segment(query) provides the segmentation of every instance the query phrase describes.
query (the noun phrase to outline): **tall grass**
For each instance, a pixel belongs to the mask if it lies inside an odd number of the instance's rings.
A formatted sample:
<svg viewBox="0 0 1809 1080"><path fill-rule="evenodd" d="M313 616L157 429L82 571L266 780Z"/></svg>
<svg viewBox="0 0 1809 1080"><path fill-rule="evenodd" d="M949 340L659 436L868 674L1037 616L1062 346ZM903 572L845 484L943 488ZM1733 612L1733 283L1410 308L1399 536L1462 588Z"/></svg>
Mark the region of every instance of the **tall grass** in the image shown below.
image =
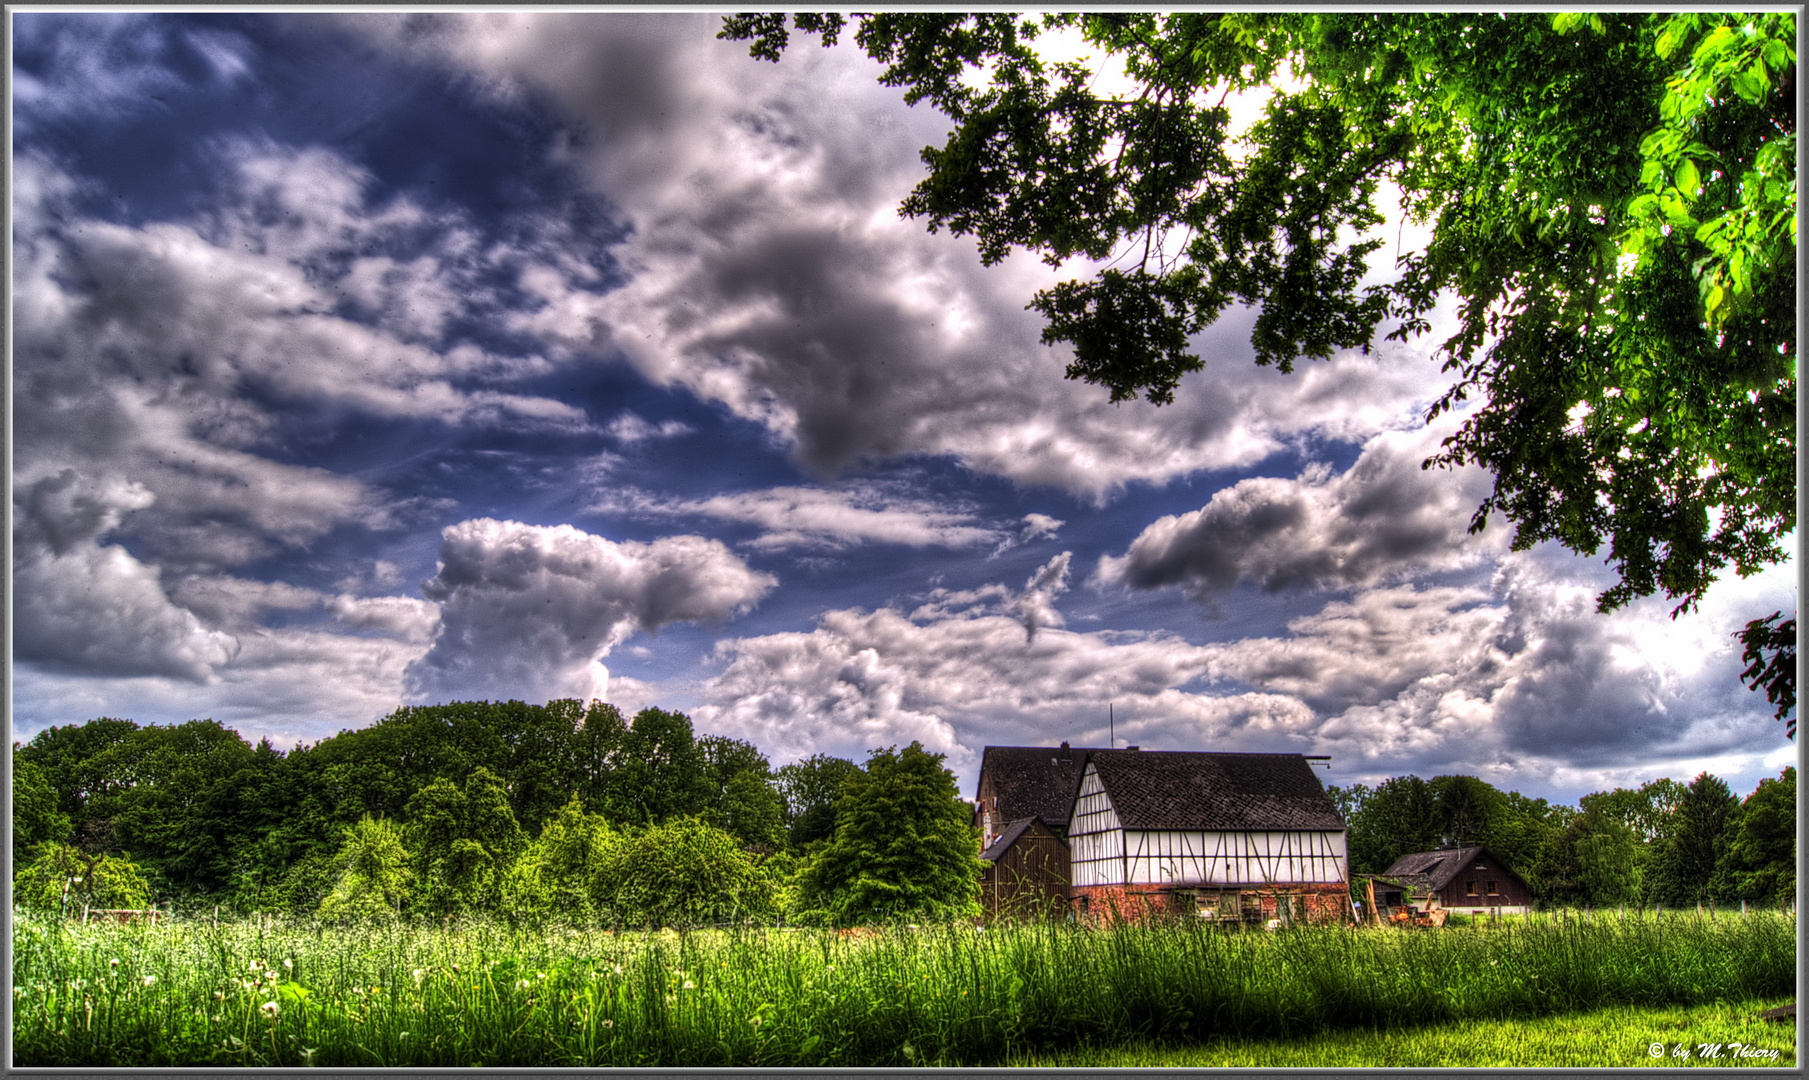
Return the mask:
<svg viewBox="0 0 1809 1080"><path fill-rule="evenodd" d="M1194 1042L1219 1036L1287 1038L1343 1029L1398 1029L1453 1020L1511 1020L1620 1005L1680 1005L1776 997L1793 992L1796 968L1795 919L1772 912L1710 920L1688 916L1604 918L1440 931L1310 926L1270 933L1191 924L1094 930L1066 926L896 929L871 937L765 930L617 935L584 929L523 934L489 924L446 928L375 927L353 932L317 925L175 923L160 926L82 927L15 912L14 1061L20 1066L448 1066L993 1065L1026 1053L1145 1040Z"/></svg>

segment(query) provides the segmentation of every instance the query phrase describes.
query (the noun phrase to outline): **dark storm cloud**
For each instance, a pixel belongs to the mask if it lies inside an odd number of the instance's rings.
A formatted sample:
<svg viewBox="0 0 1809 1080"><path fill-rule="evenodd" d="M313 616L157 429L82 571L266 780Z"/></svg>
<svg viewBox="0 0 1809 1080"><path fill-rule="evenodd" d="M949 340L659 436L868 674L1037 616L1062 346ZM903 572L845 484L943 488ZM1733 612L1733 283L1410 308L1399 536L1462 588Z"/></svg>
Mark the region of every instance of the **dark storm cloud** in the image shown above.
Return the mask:
<svg viewBox="0 0 1809 1080"><path fill-rule="evenodd" d="M92 484L69 469L15 489L13 632L16 657L56 669L110 676L151 675L205 682L237 652L237 642L231 636L208 629L191 612L170 602L156 569L134 558L122 546L97 542L118 528L125 515L152 505L154 498L143 486L118 482Z"/></svg>
<svg viewBox="0 0 1809 1080"><path fill-rule="evenodd" d="M947 454L980 471L1102 498L1134 479L1166 480L1202 468L1249 464L1277 451L1291 434L1315 427L1356 438L1398 420L1403 393L1426 393L1425 372L1345 356L1291 379L1249 364L1248 317L1235 311L1201 340L1213 374L1185 382L1175 405L1159 410L1139 401L1114 408L1097 388L1062 380L1063 354L1038 343L1039 323L1023 304L1057 275L1028 259L982 269L970 243L897 219L895 207L919 174L918 149L945 137L946 123L930 109L901 109L896 90L878 86L876 65L853 49L794 48L778 66L754 62L741 45L714 40L715 16L509 14L469 20L348 16L344 24L406 54L448 60L505 99L544 95L573 120L580 134L571 153L635 228L615 254L628 275L624 288L601 295L566 288L550 277L534 284L546 307L511 320L512 329L577 353L618 352L656 384L681 387L768 427L813 471L833 472L866 460ZM1323 404L1309 414L1294 405L1309 397Z"/></svg>
<svg viewBox="0 0 1809 1080"><path fill-rule="evenodd" d="M1477 561L1502 535L1498 529L1479 540L1467 535L1468 517L1486 492L1486 476L1476 469L1454 473L1422 469L1421 463L1437 446L1442 427L1411 433L1389 433L1373 437L1350 470L1338 475L1319 465L1292 480L1254 476L1221 490L1200 510L1164 517L1144 529L1123 556L1102 558L1095 581L1142 590L1178 586L1193 598L1208 605L1243 581L1269 592L1305 588L1345 588L1371 585L1392 575L1448 569Z"/></svg>

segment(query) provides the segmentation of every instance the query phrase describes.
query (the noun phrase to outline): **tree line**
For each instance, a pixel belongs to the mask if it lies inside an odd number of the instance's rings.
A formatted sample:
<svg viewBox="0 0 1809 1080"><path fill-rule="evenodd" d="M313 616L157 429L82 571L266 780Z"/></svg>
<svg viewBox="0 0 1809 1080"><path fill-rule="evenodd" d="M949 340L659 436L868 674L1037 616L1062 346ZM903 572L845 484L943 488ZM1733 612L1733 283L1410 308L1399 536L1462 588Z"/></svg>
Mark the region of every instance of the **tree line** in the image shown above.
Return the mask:
<svg viewBox="0 0 1809 1080"><path fill-rule="evenodd" d="M612 705L564 700L542 704L474 702L403 708L374 724L284 752L206 719L166 727L110 718L47 729L14 750L14 902L54 908L176 906L355 918L447 919L479 914L634 925L688 925L739 920L841 923L976 915L979 837L951 772L918 744L872 752L865 764L821 754L776 769L751 742L696 732L685 714L649 707L629 721ZM1561 904L1783 902L1795 895L1795 768L1787 768L1742 799L1706 771L1687 785L1668 778L1583 796L1576 807L1555 805L1466 776L1408 777L1327 789L1349 827L1350 873L1382 873L1400 854L1479 842L1506 862L1542 901Z"/></svg>
<svg viewBox="0 0 1809 1080"><path fill-rule="evenodd" d="M1794 899L1796 888L1796 772L1787 766L1779 777L1763 779L1744 800L1734 795L1725 780L1704 771L1687 785L1671 778L1585 795L1574 808L1503 791L1474 776L1395 777L1374 786L1329 787L1329 793L1347 824L1351 874L1383 873L1400 855L1458 844L1481 844L1506 863L1542 902L1570 905L1657 904L1677 906L1728 902L1786 903Z"/></svg>
<svg viewBox="0 0 1809 1080"><path fill-rule="evenodd" d="M47 729L14 750L14 902L51 907L139 907L155 900L191 910L282 911L334 919L498 916L660 926L736 921L848 922L977 914L978 838L952 773L920 745L874 751L865 764L821 754L776 769L751 742L696 732L685 714L649 707L628 720L612 705L564 700L545 704L469 702L402 708L374 724L283 752L264 739L255 746L212 719L165 726L108 718Z"/></svg>

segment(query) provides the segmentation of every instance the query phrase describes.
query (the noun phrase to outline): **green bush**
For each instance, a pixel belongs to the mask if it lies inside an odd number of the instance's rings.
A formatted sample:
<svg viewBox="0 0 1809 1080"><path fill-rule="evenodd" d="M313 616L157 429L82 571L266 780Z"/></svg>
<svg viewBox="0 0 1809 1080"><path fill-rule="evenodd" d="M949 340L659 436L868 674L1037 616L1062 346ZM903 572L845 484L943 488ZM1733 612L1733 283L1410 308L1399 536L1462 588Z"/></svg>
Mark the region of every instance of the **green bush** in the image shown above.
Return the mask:
<svg viewBox="0 0 1809 1080"><path fill-rule="evenodd" d="M592 895L600 910L623 926L683 928L730 922L768 921L776 915L777 883L733 837L693 816L635 830L600 848Z"/></svg>
<svg viewBox="0 0 1809 1080"><path fill-rule="evenodd" d="M558 921L573 925L588 925L597 919L597 904L593 898L594 880L600 868L612 862L611 849L621 838L601 815L585 813L581 801L573 797L547 821L536 840L527 845L504 873L501 888L503 912L512 923L541 924Z"/></svg>
<svg viewBox="0 0 1809 1080"><path fill-rule="evenodd" d="M336 885L320 904L318 914L324 920L334 922L392 921L397 918L409 895L409 854L403 846L399 830L389 821L367 816L345 831L345 838L337 858L341 871Z"/></svg>
<svg viewBox="0 0 1809 1080"><path fill-rule="evenodd" d="M13 885L14 904L54 914L67 903L66 910L73 911L85 908L142 909L150 905L152 892L149 883L136 864L126 859L104 855L89 855L70 845L49 841L41 846L38 857L14 874Z"/></svg>

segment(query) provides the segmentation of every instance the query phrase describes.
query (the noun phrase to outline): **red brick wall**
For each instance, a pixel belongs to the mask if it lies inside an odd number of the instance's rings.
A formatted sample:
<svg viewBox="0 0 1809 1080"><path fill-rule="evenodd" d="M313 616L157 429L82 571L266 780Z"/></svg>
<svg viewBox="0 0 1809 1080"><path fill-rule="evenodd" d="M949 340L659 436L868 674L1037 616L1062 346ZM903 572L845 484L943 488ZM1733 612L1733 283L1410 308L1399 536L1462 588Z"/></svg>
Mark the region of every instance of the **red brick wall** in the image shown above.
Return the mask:
<svg viewBox="0 0 1809 1080"><path fill-rule="evenodd" d="M1153 917L1191 914L1191 898L1174 895L1170 885L1102 885L1070 887L1070 903L1078 916L1090 922L1109 923L1118 920L1145 921ZM1349 894L1346 887L1336 882L1278 890L1281 895L1297 898L1295 910L1313 923L1346 921L1351 918ZM1264 890L1254 899L1264 921L1277 917L1279 898L1277 892ZM1086 900L1086 912L1081 914L1081 898Z"/></svg>

